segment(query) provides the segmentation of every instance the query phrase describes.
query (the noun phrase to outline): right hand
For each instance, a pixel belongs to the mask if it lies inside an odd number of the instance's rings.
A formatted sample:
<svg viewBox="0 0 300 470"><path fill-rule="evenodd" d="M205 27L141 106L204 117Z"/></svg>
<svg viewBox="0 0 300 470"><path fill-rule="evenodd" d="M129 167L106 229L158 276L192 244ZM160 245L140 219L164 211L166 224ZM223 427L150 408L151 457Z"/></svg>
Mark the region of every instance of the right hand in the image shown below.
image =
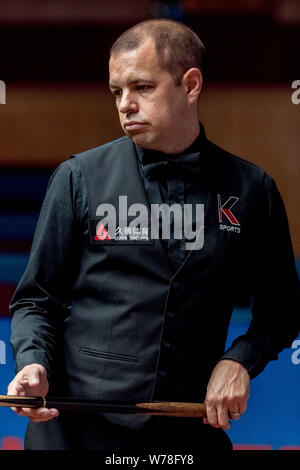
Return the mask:
<svg viewBox="0 0 300 470"><path fill-rule="evenodd" d="M15 377L9 385L7 393L8 395L23 396L46 396L49 390L49 384L47 378L47 373L45 367L39 364L32 364L24 367ZM43 422L48 421L58 416L59 413L57 409L49 409L44 407L38 408L25 408L14 407L11 409L19 415L28 417L32 422Z"/></svg>

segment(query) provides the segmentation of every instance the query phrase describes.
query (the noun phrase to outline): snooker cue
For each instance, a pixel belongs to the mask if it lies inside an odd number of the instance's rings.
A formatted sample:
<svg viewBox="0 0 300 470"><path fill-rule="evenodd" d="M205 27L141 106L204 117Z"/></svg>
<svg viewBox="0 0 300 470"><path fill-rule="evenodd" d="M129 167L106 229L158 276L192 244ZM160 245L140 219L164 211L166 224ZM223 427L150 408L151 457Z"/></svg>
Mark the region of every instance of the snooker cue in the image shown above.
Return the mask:
<svg viewBox="0 0 300 470"><path fill-rule="evenodd" d="M138 403L115 401L110 401L94 400L85 398L63 397L27 397L8 395L0 395L0 406L5 407L14 407L37 408L44 407L51 408L55 408L59 410L78 411L94 411L110 413L155 415L164 416L189 417L202 418L206 416L205 403L171 402L150 402Z"/></svg>

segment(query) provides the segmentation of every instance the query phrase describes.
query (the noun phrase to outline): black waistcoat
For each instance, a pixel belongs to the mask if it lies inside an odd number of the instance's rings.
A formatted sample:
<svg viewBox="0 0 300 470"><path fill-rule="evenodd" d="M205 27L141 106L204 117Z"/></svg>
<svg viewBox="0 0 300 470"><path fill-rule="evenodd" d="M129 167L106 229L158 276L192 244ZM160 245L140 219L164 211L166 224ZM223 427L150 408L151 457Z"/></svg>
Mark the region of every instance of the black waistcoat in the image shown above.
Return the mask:
<svg viewBox="0 0 300 470"><path fill-rule="evenodd" d="M240 280L243 285L245 274L244 264L254 207L257 203L257 190L262 184L263 171L254 166L227 153L208 141L203 155L202 176L199 182L205 195L205 213L204 244L201 250L191 250L176 274L171 271L161 240L154 240L150 243L136 242L107 243L107 240L94 240L100 219L97 215L98 205L106 203L118 208L120 195L126 195L128 206L140 202L150 209L137 164L135 147L130 139L123 138L112 143L75 155L81 167L87 185L89 204L89 236L84 242L80 274L75 286L76 297L65 333L65 363L69 392L75 396L81 395L107 400L123 400L146 401L154 399L192 401L201 401L204 397L206 385L215 362L223 354L236 288ZM234 214L239 224L240 232L228 220L222 206L231 197L239 198ZM112 422L138 428L142 419L119 415L107 415ZM235 230L220 229L220 217L226 223Z"/></svg>

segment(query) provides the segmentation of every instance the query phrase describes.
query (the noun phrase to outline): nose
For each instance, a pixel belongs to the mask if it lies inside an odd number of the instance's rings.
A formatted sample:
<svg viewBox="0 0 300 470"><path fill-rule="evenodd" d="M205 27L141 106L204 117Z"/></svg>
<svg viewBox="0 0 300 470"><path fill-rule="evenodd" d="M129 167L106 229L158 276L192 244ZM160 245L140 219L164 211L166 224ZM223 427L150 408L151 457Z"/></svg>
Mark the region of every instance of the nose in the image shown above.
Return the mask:
<svg viewBox="0 0 300 470"><path fill-rule="evenodd" d="M118 105L118 109L120 113L125 114L137 112L138 108L138 106L133 94L129 92L123 91L123 92Z"/></svg>

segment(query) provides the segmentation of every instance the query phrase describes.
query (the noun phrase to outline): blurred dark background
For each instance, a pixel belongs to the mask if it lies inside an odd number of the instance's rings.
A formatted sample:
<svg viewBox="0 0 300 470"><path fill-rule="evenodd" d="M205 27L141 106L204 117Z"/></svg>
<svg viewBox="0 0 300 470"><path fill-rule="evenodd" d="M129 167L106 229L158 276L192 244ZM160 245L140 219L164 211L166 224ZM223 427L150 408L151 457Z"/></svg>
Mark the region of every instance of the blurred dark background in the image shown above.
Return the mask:
<svg viewBox="0 0 300 470"><path fill-rule="evenodd" d="M204 71L205 84L200 102L200 112L208 137L224 148L263 167L277 182L287 209L295 255L300 258L300 105L292 103L293 82L300 79L300 0L197 0L165 1L143 0L0 0L0 79L6 83L6 104L0 104L0 315L2 319L0 337L4 345L8 342L9 330L8 304L17 283L25 268L38 215L49 178L56 166L72 154L104 143L122 135L113 101L107 89L109 48L113 42L125 29L142 20L155 17L166 17L181 21L190 26L199 34L207 49ZM6 393L7 381L14 374L8 345L5 360L0 356L1 392ZM19 447L17 441L3 441L2 448ZM300 428L295 441L277 441L300 445ZM14 426L14 417L11 413L9 421ZM10 436L17 435L13 427Z"/></svg>

